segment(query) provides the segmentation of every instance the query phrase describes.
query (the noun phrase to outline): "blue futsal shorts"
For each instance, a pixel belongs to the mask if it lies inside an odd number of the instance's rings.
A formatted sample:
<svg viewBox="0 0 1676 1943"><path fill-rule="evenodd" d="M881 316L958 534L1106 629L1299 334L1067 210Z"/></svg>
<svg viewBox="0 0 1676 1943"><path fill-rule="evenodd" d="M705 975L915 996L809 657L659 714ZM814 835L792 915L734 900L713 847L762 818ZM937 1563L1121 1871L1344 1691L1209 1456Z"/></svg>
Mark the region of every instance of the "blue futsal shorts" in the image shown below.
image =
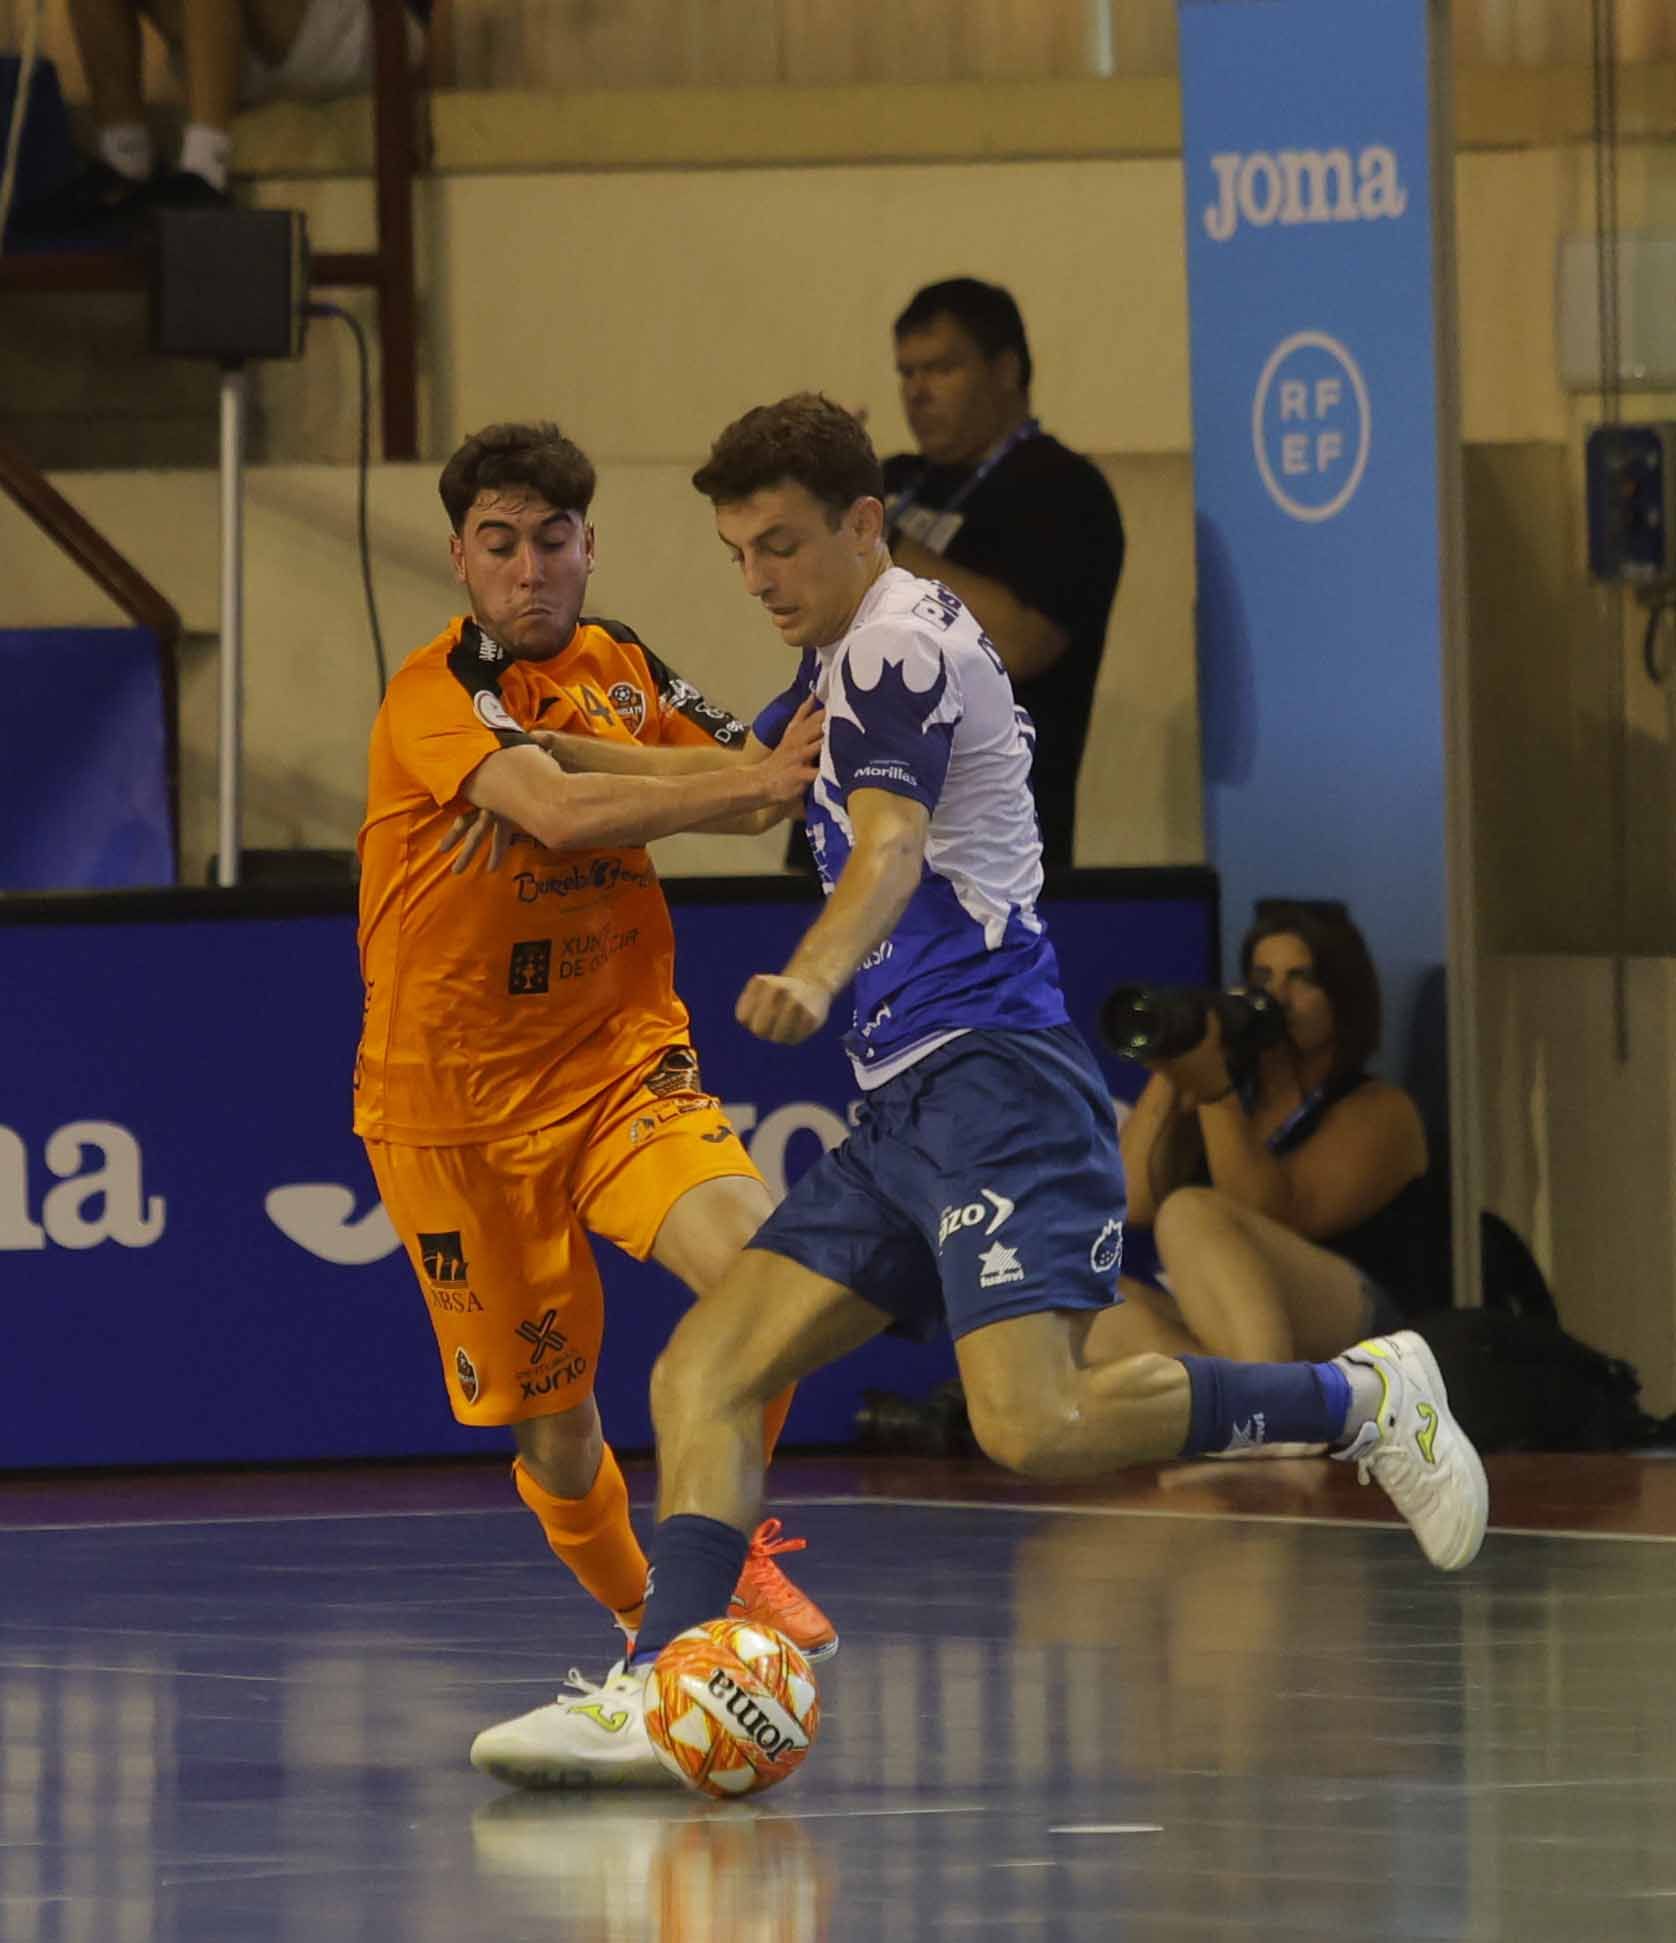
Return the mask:
<svg viewBox="0 0 1676 1943"><path fill-rule="evenodd" d="M1112 1099L1089 1049L1073 1027L1021 1032L973 1031L947 1043L865 1096L854 1132L803 1175L749 1245L780 1254L862 1296L891 1315L895 1333L927 1340L944 1321L955 1338L993 1322L1044 1310L1098 1310L1116 1300L1126 1198Z"/></svg>

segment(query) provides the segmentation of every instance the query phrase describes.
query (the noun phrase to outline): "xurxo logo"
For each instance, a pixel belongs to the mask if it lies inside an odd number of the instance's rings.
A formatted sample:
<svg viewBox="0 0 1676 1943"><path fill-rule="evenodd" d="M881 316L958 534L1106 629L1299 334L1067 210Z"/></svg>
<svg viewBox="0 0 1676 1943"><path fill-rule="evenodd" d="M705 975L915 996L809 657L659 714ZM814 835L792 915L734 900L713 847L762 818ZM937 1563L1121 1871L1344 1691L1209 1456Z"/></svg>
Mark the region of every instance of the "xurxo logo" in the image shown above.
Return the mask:
<svg viewBox="0 0 1676 1943"><path fill-rule="evenodd" d="M536 1323L527 1320L520 1324L516 1332L519 1338L532 1345L533 1352L530 1359L532 1366L539 1365L548 1351L558 1354L567 1347L567 1338L556 1326L557 1309L549 1307Z"/></svg>

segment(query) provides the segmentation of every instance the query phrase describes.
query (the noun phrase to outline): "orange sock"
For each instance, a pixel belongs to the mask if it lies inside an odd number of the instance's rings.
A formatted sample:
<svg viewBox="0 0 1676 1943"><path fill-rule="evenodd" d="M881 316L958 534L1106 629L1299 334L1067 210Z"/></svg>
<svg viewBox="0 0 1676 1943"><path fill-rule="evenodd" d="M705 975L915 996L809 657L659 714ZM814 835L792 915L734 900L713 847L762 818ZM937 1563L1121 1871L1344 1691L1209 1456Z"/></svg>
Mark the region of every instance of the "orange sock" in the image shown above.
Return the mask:
<svg viewBox="0 0 1676 1943"><path fill-rule="evenodd" d="M797 1386L793 1385L764 1406L764 1464L771 1460L788 1415Z"/></svg>
<svg viewBox="0 0 1676 1943"><path fill-rule="evenodd" d="M626 1486L613 1452L607 1444L593 1485L584 1499L564 1499L549 1493L523 1464L521 1458L514 1461L513 1476L519 1496L540 1522L551 1549L569 1568L585 1589L631 1627L638 1624L647 1578L647 1561L630 1525Z"/></svg>

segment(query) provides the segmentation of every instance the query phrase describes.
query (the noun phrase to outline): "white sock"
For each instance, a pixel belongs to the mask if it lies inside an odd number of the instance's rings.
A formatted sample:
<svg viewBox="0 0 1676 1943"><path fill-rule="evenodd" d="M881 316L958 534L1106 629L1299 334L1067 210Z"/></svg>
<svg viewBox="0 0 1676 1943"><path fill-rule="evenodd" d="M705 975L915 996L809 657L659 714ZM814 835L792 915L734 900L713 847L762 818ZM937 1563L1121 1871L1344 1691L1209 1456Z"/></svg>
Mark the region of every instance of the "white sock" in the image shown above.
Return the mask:
<svg viewBox="0 0 1676 1943"><path fill-rule="evenodd" d="M132 181L144 181L152 172L155 158L152 137L148 126L142 123L112 125L98 130L98 156L113 170Z"/></svg>
<svg viewBox="0 0 1676 1943"><path fill-rule="evenodd" d="M1379 1372L1363 1360L1345 1355L1334 1359L1335 1364L1347 1378L1351 1391L1351 1402L1341 1435L1346 1443L1354 1438L1364 1425L1374 1420L1378 1413L1385 1394L1385 1386Z"/></svg>
<svg viewBox="0 0 1676 1943"><path fill-rule="evenodd" d="M228 184L231 147L231 138L229 132L201 124L189 123L183 133L179 162L180 171L197 174L218 190L225 192Z"/></svg>

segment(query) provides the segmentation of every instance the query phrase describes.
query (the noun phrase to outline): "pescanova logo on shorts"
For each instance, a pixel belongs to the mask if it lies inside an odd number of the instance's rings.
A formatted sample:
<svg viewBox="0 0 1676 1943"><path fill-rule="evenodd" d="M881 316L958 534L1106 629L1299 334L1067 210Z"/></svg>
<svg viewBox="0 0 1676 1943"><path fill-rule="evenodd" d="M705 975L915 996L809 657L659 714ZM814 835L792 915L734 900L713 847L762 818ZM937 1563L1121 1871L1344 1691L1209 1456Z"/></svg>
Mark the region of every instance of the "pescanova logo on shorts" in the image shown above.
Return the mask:
<svg viewBox="0 0 1676 1943"><path fill-rule="evenodd" d="M1372 414L1367 384L1356 360L1344 343L1322 331L1304 330L1287 335L1271 352L1257 380L1252 411L1252 441L1259 474L1272 501L1291 518L1310 523L1329 521L1351 501L1366 471L1372 440Z"/></svg>

